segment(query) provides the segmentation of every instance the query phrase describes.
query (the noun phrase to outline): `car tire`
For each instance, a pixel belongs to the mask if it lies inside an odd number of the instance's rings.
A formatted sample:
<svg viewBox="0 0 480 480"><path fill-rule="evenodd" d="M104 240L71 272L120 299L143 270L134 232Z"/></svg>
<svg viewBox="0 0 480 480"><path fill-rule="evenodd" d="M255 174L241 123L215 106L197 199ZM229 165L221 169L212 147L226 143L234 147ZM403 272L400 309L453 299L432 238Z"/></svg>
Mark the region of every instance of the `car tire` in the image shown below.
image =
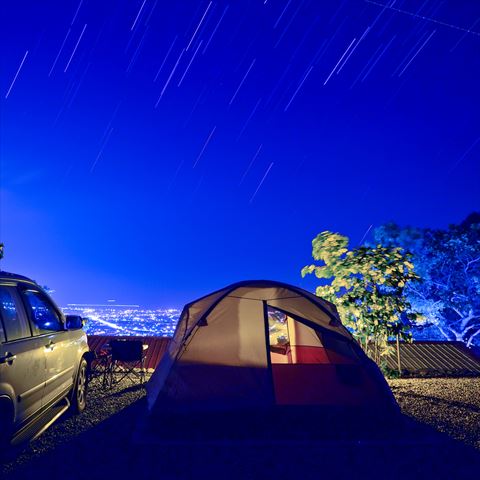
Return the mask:
<svg viewBox="0 0 480 480"><path fill-rule="evenodd" d="M86 359L83 357L80 363L71 397L71 406L73 413L78 414L82 413L85 409L87 404L88 376L88 365Z"/></svg>

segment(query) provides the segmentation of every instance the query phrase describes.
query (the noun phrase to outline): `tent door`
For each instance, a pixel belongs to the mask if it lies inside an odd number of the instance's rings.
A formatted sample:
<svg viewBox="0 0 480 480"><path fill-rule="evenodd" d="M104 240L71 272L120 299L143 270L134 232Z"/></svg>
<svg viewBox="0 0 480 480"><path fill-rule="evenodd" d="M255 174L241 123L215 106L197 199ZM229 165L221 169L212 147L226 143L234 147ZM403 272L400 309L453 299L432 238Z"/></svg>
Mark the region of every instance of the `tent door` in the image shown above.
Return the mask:
<svg viewBox="0 0 480 480"><path fill-rule="evenodd" d="M269 307L268 312L269 339L269 349L273 386L276 405L315 405L322 404L332 395L328 390L328 386L333 384L336 376L335 366L330 363L327 352L321 343L320 339L315 330L293 319L280 310Z"/></svg>

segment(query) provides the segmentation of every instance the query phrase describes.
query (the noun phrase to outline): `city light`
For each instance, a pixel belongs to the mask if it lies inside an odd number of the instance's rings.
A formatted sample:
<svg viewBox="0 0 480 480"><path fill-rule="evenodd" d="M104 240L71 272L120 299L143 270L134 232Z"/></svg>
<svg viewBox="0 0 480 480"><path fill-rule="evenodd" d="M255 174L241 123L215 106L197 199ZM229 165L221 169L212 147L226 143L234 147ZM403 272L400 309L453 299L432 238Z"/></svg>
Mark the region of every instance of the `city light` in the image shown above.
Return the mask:
<svg viewBox="0 0 480 480"><path fill-rule="evenodd" d="M174 308L164 309L163 308L151 309L144 308L137 305L123 305L111 303L109 304L69 304L62 309L65 314L71 314L80 315L87 319L84 329L88 335L149 336L156 336L169 337L173 335L180 315L180 310Z"/></svg>

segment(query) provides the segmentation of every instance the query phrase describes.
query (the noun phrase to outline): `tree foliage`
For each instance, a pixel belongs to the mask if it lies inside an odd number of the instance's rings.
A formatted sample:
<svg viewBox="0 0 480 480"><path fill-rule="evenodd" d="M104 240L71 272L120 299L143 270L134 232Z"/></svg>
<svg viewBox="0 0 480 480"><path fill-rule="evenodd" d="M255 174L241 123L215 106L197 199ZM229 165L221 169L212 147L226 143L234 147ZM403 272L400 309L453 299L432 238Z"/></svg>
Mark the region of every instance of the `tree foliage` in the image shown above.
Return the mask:
<svg viewBox="0 0 480 480"><path fill-rule="evenodd" d="M410 227L402 228L394 224L388 224L376 229L374 233L375 242L379 242L385 245L400 245L411 252L417 271L424 281L406 286L406 295L412 305L423 314L425 321L424 326L435 328L444 339L464 341L468 347L480 342L480 218L474 214L459 225L452 225L443 230L425 229Z"/></svg>
<svg viewBox="0 0 480 480"><path fill-rule="evenodd" d="M404 293L408 283L418 280L410 255L403 253L401 248L377 246L372 248L364 246L348 250L349 239L339 234L326 231L319 234L312 242L312 256L317 263L306 266L302 269L302 276L313 274L323 282L317 287L316 294L334 303L345 325L349 328L368 354L378 362L381 356L389 351L388 337L398 335L405 339L410 339L409 331L411 322L416 322L418 315L412 308Z"/></svg>

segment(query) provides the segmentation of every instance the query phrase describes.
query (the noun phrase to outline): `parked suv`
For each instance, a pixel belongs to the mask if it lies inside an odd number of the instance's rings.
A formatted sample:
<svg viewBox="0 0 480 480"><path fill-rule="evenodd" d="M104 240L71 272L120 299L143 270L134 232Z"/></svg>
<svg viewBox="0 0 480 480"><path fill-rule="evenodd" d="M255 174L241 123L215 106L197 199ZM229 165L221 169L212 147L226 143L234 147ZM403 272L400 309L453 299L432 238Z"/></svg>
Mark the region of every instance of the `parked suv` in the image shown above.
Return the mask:
<svg viewBox="0 0 480 480"><path fill-rule="evenodd" d="M70 407L76 413L82 412L86 406L88 362L89 354L86 334L83 330L81 317L64 315L44 290L32 280L22 276L0 271L0 432L1 440L16 443L36 437Z"/></svg>

